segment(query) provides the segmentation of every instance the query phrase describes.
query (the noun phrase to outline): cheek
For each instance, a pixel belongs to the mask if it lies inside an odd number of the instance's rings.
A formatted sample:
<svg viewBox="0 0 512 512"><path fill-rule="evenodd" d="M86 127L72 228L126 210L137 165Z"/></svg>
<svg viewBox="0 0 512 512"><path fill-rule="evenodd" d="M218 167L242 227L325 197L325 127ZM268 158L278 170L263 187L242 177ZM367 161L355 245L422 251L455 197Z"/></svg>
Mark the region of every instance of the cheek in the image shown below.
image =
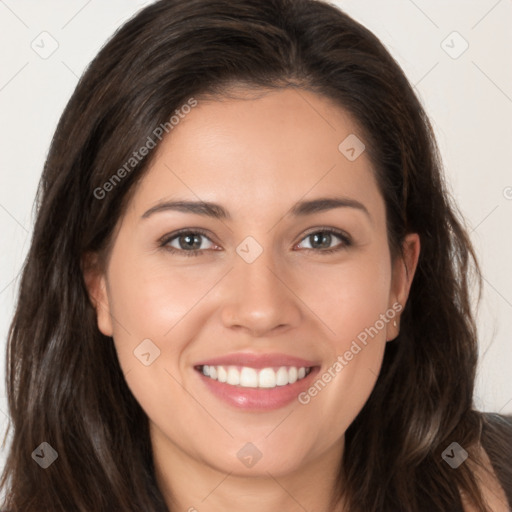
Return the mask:
<svg viewBox="0 0 512 512"><path fill-rule="evenodd" d="M149 258L134 258L122 260L116 265L112 265L111 278L111 290L110 301L112 313L121 325L136 338L151 338L160 339L168 334L179 321L187 315L197 304L201 297L205 295L215 282L215 275L210 279L199 266L185 270L176 265L166 264L165 258L159 258L156 263ZM124 336L123 329L118 329L120 336Z"/></svg>
<svg viewBox="0 0 512 512"><path fill-rule="evenodd" d="M326 329L326 335L332 340L331 344L338 352L346 350L354 338L366 328L372 327L388 307L391 282L391 270L389 260L378 255L379 251L366 251L359 256L352 256L338 265L317 265L313 271L309 268L304 268L298 275L310 276L306 279L296 276L297 281L296 286L297 294L315 314ZM385 331L379 323L383 335L385 338Z"/></svg>
<svg viewBox="0 0 512 512"><path fill-rule="evenodd" d="M160 263L156 265L133 258L113 259L109 278L111 311L114 317L114 341L118 358L128 386L139 404L155 424L169 426L175 437L184 436L186 430L198 424L195 402L184 392L180 384L183 379L179 363L190 339L189 323L195 312L194 307L216 280L210 281L204 273L193 276L189 270L185 271ZM168 413L172 410L180 410L180 422L172 421ZM146 366L139 357L148 352L151 363ZM205 416L199 424L207 423L209 419ZM143 351L138 348L142 346L146 347ZM197 328L198 322L192 321Z"/></svg>
<svg viewBox="0 0 512 512"><path fill-rule="evenodd" d="M303 397L302 404L317 410L311 414L320 414L325 417L322 411L332 411L326 418L325 430L328 437L344 431L350 424L364 405L372 391L379 373L386 344L386 329L394 316L394 310L388 306L391 278L391 270L387 259L370 256L357 262L353 261L344 267L340 266L337 272L332 272L332 268L319 270L315 275L315 282L304 285L301 293L308 301L317 316L328 329L326 329L326 363L315 381Z"/></svg>
<svg viewBox="0 0 512 512"><path fill-rule="evenodd" d="M213 267L207 271L199 265L185 269L175 265L171 266L165 258L159 258L156 263L148 258L112 259L110 275L110 297L111 311L114 317L114 341L119 362L129 386L143 408L151 408L150 417L157 415L159 410L168 410L171 403L181 408L186 397L178 384L183 378L183 367L187 362L187 347L202 329L203 321L211 309L205 310L206 296L223 274ZM158 355L148 367L137 358L149 350L151 360L153 353ZM169 392L162 394L164 388Z"/></svg>

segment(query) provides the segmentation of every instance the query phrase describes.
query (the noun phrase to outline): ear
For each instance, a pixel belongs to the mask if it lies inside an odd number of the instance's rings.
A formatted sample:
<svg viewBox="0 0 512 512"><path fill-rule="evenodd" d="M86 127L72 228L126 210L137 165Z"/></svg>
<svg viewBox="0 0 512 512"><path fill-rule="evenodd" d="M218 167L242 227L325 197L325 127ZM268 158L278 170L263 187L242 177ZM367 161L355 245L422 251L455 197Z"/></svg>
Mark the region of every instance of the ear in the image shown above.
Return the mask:
<svg viewBox="0 0 512 512"><path fill-rule="evenodd" d="M400 328L400 314L398 311L399 303L401 312L404 308L407 301L419 258L420 250L420 236L416 233L411 233L405 236L403 244L403 250L404 254L403 258L397 257L393 265L392 279L392 283L388 307L398 312L396 315L387 325L387 341L391 341L398 336Z"/></svg>
<svg viewBox="0 0 512 512"><path fill-rule="evenodd" d="M107 282L105 272L100 268L98 255L95 253L87 253L82 259L82 270L85 284L89 298L96 312L98 328L105 336L113 336L112 319L110 309L110 304L108 294Z"/></svg>

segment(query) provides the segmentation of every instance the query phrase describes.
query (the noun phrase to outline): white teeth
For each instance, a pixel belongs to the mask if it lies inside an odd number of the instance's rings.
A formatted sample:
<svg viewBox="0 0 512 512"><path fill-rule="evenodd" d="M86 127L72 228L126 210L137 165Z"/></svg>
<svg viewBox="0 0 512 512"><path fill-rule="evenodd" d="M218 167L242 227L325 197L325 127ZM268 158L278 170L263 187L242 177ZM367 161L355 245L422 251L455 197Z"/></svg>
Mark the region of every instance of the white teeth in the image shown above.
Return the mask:
<svg viewBox="0 0 512 512"><path fill-rule="evenodd" d="M259 371L258 387L265 388L271 388L276 387L276 373L270 368L265 368Z"/></svg>
<svg viewBox="0 0 512 512"><path fill-rule="evenodd" d="M288 384L288 371L286 367L280 367L276 375L276 386L280 386Z"/></svg>
<svg viewBox="0 0 512 512"><path fill-rule="evenodd" d="M240 385L244 387L258 387L258 374L256 370L252 368L247 367L243 367L240 373ZM238 371L235 367L233 370L238 373Z"/></svg>
<svg viewBox="0 0 512 512"><path fill-rule="evenodd" d="M217 379L218 381L223 383L227 382L227 372L223 366L218 366L217 369Z"/></svg>
<svg viewBox="0 0 512 512"><path fill-rule="evenodd" d="M203 375L223 383L226 383L230 385L255 388L273 388L295 383L298 380L302 379L310 373L311 368L301 367L279 367L277 371L273 368L269 367L258 370L250 367L243 367L239 368L234 366L212 366L204 365L202 368Z"/></svg>
<svg viewBox="0 0 512 512"><path fill-rule="evenodd" d="M227 378L226 382L231 385L236 385L240 384L241 376L237 369L232 367L229 367L227 373Z"/></svg>

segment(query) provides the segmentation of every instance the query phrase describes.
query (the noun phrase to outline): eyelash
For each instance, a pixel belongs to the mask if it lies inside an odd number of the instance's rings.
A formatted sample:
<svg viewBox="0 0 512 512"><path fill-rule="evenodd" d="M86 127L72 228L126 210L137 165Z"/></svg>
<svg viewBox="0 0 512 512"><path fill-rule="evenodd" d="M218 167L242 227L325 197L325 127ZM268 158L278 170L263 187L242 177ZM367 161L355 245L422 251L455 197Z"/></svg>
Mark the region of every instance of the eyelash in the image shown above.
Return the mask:
<svg viewBox="0 0 512 512"><path fill-rule="evenodd" d="M207 238L211 241L207 233L203 230L199 228L193 229L185 228L183 229L161 238L158 242L159 247L168 251L172 254L177 254L179 253L187 257L198 256L206 249L197 249L188 251L168 246L169 242L182 235L187 234L198 234ZM306 239L309 236L320 233L326 234L332 234L341 239L343 243L329 249L302 249L308 251L315 251L324 254L331 254L342 250L352 246L352 242L349 236L338 230L331 228L321 227L308 233L301 239L299 243Z"/></svg>

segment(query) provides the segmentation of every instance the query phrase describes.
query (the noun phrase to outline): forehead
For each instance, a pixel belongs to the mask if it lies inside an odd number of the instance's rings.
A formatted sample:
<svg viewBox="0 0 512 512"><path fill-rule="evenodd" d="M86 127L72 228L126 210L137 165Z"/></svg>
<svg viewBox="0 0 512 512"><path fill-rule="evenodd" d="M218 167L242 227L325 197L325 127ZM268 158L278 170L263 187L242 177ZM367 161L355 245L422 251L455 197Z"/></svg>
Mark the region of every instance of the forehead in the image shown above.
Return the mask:
<svg viewBox="0 0 512 512"><path fill-rule="evenodd" d="M380 197L370 162L363 148L364 137L356 122L342 108L326 98L304 90L286 89L255 94L241 91L236 97L199 100L197 106L181 117L178 123L156 149L157 154L133 197L133 208L139 212L161 200L175 197L215 202L227 205L227 209L254 214L283 208L302 199L338 193L365 202L378 209ZM355 160L346 150L353 146L357 152Z"/></svg>

